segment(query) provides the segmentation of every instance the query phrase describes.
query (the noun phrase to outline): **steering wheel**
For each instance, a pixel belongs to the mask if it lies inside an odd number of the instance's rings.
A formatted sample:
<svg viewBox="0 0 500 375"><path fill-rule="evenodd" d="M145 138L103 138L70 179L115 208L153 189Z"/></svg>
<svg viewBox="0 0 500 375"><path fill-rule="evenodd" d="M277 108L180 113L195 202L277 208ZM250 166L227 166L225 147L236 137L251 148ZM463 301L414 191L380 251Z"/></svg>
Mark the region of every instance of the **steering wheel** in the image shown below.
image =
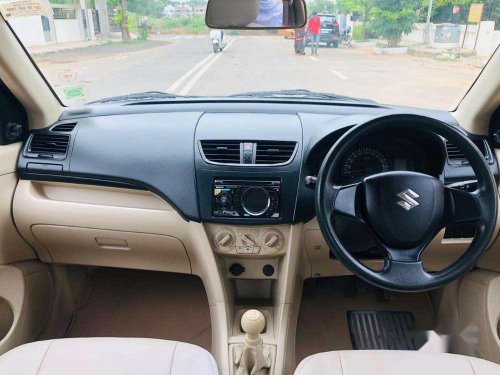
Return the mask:
<svg viewBox="0 0 500 375"><path fill-rule="evenodd" d="M495 231L498 205L496 182L483 155L460 128L434 119L415 115L390 115L376 118L355 126L343 135L332 147L323 162L318 175L315 202L319 225L332 253L354 274L375 286L396 291L421 291L436 288L457 279L474 267L480 257L487 249ZM347 151L361 139L385 129L419 130L440 135L458 147L468 159L477 179L477 189L471 193L444 186L444 182L432 176L415 172L401 171L378 173L365 178L360 183L340 185L335 182L335 176ZM457 261L441 271L430 273L424 269L421 259L421 255L433 238L447 225L471 222L476 224L476 234L468 249ZM373 236L384 253L384 268L380 271L372 270L357 259L344 247L335 229L334 222L337 214L361 222Z"/></svg>

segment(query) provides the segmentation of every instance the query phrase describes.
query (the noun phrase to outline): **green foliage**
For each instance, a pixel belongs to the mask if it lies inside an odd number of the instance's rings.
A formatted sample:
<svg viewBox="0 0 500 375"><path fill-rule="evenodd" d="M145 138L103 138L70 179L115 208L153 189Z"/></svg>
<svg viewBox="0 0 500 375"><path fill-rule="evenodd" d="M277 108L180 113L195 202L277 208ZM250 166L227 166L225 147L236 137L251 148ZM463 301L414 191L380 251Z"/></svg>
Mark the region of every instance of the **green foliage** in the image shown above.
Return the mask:
<svg viewBox="0 0 500 375"><path fill-rule="evenodd" d="M307 2L307 9L308 15L313 15L311 14L315 11L319 13L333 14L337 12L337 7L335 3L333 1L329 0L313 0L315 1L311 1Z"/></svg>
<svg viewBox="0 0 500 375"><path fill-rule="evenodd" d="M359 24L356 24L353 28L352 32L352 36L353 40L358 41L362 40L364 39L362 34L363 30L363 25Z"/></svg>
<svg viewBox="0 0 500 375"><path fill-rule="evenodd" d="M408 33L412 31L413 25L417 20L417 15L415 9L415 0L375 0L374 6L370 13L370 22L374 32L386 39L388 41L388 45L393 47L398 45L401 39L403 33Z"/></svg>
<svg viewBox="0 0 500 375"><path fill-rule="evenodd" d="M122 21L122 12L121 7L117 7L115 11L115 14L113 20L117 25L120 25ZM130 30L134 28L133 25L133 20L129 13L128 12L125 14L126 18L126 24L127 30Z"/></svg>
<svg viewBox="0 0 500 375"><path fill-rule="evenodd" d="M196 34L208 31L208 29L206 25L204 16L200 15L190 17L172 18L165 18L160 20L160 24L159 26L160 30L181 30L187 33Z"/></svg>
<svg viewBox="0 0 500 375"><path fill-rule="evenodd" d="M127 6L128 10L132 12L152 17L160 18L162 15L163 9L165 5L165 2L160 0L127 0Z"/></svg>
<svg viewBox="0 0 500 375"><path fill-rule="evenodd" d="M49 0L50 3L57 4L78 4L78 0Z"/></svg>

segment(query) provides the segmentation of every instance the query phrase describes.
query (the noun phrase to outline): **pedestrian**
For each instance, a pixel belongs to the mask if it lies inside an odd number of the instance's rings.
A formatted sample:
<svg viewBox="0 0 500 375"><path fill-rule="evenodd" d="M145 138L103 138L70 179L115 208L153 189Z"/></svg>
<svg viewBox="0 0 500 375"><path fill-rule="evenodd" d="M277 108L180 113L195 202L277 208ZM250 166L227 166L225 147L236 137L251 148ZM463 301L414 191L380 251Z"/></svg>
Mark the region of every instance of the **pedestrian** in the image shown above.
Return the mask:
<svg viewBox="0 0 500 375"><path fill-rule="evenodd" d="M298 28L295 30L294 37L294 43L295 53L300 55L304 55L305 53L305 27L301 27L303 28Z"/></svg>
<svg viewBox="0 0 500 375"><path fill-rule="evenodd" d="M320 35L321 21L316 11L314 11L311 18L309 19L307 28L311 43L311 55L318 55L317 51L320 39Z"/></svg>

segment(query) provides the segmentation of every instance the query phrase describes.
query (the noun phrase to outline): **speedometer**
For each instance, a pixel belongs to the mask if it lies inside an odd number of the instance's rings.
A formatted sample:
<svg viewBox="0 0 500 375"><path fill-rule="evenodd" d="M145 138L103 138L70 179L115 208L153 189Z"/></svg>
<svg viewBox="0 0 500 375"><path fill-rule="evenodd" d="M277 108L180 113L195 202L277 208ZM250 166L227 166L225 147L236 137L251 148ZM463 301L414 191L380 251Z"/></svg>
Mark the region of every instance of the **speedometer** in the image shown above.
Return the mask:
<svg viewBox="0 0 500 375"><path fill-rule="evenodd" d="M375 148L367 147L361 147L352 151L346 158L342 167L342 179L345 181L355 182L361 180L365 177L378 173L389 171L389 162L382 152Z"/></svg>

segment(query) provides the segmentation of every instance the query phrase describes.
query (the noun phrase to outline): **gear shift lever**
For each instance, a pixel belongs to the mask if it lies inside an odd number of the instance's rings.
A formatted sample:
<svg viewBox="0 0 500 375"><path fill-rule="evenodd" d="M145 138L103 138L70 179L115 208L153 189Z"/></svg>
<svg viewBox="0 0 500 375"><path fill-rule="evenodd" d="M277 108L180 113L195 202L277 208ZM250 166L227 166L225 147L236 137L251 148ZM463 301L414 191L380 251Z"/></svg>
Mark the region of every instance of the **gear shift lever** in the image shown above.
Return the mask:
<svg viewBox="0 0 500 375"><path fill-rule="evenodd" d="M238 366L237 371L237 375L261 375L268 374L271 364L271 358L269 354L264 355L263 341L261 333L264 329L266 324L264 315L259 310L248 310L243 315L241 321L242 328L245 333L245 343L241 352L235 354L235 364Z"/></svg>
<svg viewBox="0 0 500 375"><path fill-rule="evenodd" d="M256 310L247 310L243 315L241 319L241 325L244 332L246 333L245 338L245 342L249 342L253 343L260 338L260 333L264 330L265 326L265 317L260 311Z"/></svg>

